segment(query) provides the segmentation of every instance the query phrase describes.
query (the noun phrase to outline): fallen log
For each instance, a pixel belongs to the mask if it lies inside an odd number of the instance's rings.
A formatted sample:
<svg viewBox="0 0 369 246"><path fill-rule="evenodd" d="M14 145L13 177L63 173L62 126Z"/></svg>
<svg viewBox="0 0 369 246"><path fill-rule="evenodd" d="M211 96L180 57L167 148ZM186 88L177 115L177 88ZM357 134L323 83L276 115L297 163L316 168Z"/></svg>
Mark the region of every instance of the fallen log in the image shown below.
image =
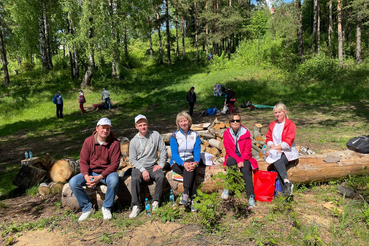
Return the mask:
<svg viewBox="0 0 369 246"><path fill-rule="evenodd" d="M341 151L324 154L306 155L300 156L298 165L288 170L288 176L291 181L297 183L323 182L325 181L341 179L349 175L354 175L362 173L369 173L369 155L362 154L348 150ZM264 161L258 160L260 170L267 170L270 164ZM335 162L325 163L324 159L333 159L338 160Z"/></svg>
<svg viewBox="0 0 369 246"><path fill-rule="evenodd" d="M47 171L44 170L30 165L21 165L21 167L13 181L13 185L17 186L22 189L27 189L32 187L40 183L45 179L47 175Z"/></svg>
<svg viewBox="0 0 369 246"><path fill-rule="evenodd" d="M213 136L219 137L223 139L223 136L224 132L226 129L217 130L213 127L209 127L208 130Z"/></svg>
<svg viewBox="0 0 369 246"><path fill-rule="evenodd" d="M79 161L80 160L74 161L73 159L67 158L68 159L63 159L56 162L55 162L50 171L50 177L52 181L57 183L60 182L65 182L75 175L79 173L80 172Z"/></svg>

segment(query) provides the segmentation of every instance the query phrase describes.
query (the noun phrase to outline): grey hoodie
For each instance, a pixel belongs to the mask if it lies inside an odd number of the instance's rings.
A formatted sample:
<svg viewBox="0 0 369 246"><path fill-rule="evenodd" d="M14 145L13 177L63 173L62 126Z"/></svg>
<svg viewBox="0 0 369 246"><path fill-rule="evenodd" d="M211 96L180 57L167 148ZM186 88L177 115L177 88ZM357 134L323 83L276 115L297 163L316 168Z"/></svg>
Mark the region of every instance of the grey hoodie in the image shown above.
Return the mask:
<svg viewBox="0 0 369 246"><path fill-rule="evenodd" d="M140 136L138 132L131 141L129 147L129 157L130 161L134 168L138 169L142 172L146 170L146 168L151 168L157 163L158 159L158 150L160 153L160 159L159 166L164 167L167 157L167 153L164 141L158 132L149 130L148 134L144 137Z"/></svg>

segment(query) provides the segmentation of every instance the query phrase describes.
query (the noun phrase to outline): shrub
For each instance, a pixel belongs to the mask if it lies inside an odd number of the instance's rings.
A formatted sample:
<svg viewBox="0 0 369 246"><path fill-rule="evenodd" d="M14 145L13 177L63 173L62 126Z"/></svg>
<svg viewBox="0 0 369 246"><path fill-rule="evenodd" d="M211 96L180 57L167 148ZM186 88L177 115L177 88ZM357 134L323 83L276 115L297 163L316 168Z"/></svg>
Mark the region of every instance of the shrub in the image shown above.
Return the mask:
<svg viewBox="0 0 369 246"><path fill-rule="evenodd" d="M20 66L20 70L23 71L31 71L35 68L35 64L28 60L24 60L21 64Z"/></svg>
<svg viewBox="0 0 369 246"><path fill-rule="evenodd" d="M299 78L306 81L312 79L329 82L329 83L333 83L336 79L339 74L340 66L338 60L328 57L322 54L316 56L311 59L305 61L305 63L301 64L298 69L297 72Z"/></svg>

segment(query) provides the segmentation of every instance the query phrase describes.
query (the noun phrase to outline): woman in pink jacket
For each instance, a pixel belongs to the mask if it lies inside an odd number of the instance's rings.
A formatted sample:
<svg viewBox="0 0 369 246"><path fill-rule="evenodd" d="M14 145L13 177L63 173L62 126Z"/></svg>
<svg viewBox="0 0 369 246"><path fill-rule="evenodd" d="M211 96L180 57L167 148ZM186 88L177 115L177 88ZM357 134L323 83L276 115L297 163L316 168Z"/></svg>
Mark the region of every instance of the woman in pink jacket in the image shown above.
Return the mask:
<svg viewBox="0 0 369 246"><path fill-rule="evenodd" d="M276 120L272 122L269 126L268 132L266 138L266 142L270 149L266 154L268 157L266 160L268 163L273 164L275 168L278 173L278 177L280 182L283 187L283 191L286 196L292 195L293 188L293 184L288 179L286 166L292 162L297 163L298 161L299 155L294 143L296 134L296 127L294 123L287 118L287 107L282 103L276 104L273 110Z"/></svg>
<svg viewBox="0 0 369 246"><path fill-rule="evenodd" d="M252 179L252 175L251 171L258 168L258 163L252 156L251 150L252 146L252 141L250 133L248 129L241 124L241 118L239 114L233 112L229 119L230 127L224 132L223 139L223 143L226 151L225 160L223 165L228 167L237 166L243 175L245 186L247 192L247 196L249 200L249 209L253 209L255 206L255 198ZM224 190L222 194L222 198L226 200L229 196L228 190Z"/></svg>

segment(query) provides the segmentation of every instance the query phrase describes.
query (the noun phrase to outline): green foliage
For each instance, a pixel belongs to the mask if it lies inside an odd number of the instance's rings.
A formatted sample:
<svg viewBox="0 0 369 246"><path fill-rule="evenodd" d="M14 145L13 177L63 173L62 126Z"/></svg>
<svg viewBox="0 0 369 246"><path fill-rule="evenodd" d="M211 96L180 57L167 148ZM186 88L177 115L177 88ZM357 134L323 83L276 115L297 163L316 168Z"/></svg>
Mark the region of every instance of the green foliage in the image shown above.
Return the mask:
<svg viewBox="0 0 369 246"><path fill-rule="evenodd" d="M159 207L153 214L153 216L152 218L156 220L161 220L162 223L171 222L173 222L180 218L180 210L175 207L174 207L170 205L172 204L168 203L163 206Z"/></svg>
<svg viewBox="0 0 369 246"><path fill-rule="evenodd" d="M35 68L35 64L28 60L25 60L21 63L20 70L23 72L31 71Z"/></svg>
<svg viewBox="0 0 369 246"><path fill-rule="evenodd" d="M195 208L199 211L196 215L197 219L197 223L201 226L206 230L210 232L213 231L221 230L220 224L223 213L220 206L221 202L220 195L216 192L208 194L202 192L200 187L197 192L198 194L195 200Z"/></svg>
<svg viewBox="0 0 369 246"><path fill-rule="evenodd" d="M267 23L268 25L268 20L265 10L257 10L259 11L252 12L252 16L250 21L250 25L248 25L246 29L249 33L251 39L255 39L262 38L266 33L268 28Z"/></svg>
<svg viewBox="0 0 369 246"><path fill-rule="evenodd" d="M17 187L12 184L12 183L19 169L20 168L18 164L14 164L16 165L8 165L4 171L2 170L0 170L1 179L0 180L0 197L6 197L9 193L9 192L15 188Z"/></svg>
<svg viewBox="0 0 369 246"><path fill-rule="evenodd" d="M35 196L39 195L38 190L39 186L38 188L38 185L36 185L30 188L26 191L26 194L31 196Z"/></svg>
<svg viewBox="0 0 369 246"><path fill-rule="evenodd" d="M103 233L103 235L97 239L99 240L99 241L105 244L113 244L113 242L111 238L114 236L112 235L107 234L109 233Z"/></svg>
<svg viewBox="0 0 369 246"><path fill-rule="evenodd" d="M299 77L301 82L308 83L311 79L318 80L325 82L333 85L339 77L340 70L340 66L338 60L328 57L322 53L316 56L311 59L307 60L302 64L298 67L297 73Z"/></svg>

